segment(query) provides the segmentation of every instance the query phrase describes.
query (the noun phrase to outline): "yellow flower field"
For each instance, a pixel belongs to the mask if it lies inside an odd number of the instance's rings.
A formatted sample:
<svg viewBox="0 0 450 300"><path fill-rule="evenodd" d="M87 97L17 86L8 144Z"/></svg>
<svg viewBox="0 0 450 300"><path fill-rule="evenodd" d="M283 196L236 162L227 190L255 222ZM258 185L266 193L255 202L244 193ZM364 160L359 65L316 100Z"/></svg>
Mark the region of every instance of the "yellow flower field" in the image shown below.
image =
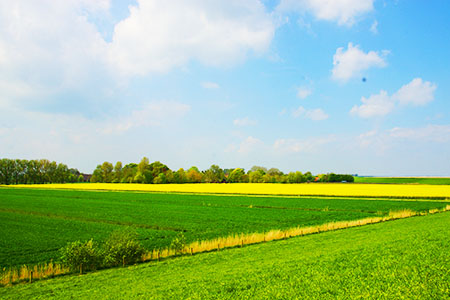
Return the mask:
<svg viewBox="0 0 450 300"><path fill-rule="evenodd" d="M55 184L15 185L7 187L43 188L58 189L95 190L165 192L196 193L225 194L242 194L265 195L304 195L327 196L397 197L450 198L450 185L420 185L398 184L359 184L329 183L325 184L317 183L292 184L246 183L220 184L124 184L102 183L78 183L74 184Z"/></svg>

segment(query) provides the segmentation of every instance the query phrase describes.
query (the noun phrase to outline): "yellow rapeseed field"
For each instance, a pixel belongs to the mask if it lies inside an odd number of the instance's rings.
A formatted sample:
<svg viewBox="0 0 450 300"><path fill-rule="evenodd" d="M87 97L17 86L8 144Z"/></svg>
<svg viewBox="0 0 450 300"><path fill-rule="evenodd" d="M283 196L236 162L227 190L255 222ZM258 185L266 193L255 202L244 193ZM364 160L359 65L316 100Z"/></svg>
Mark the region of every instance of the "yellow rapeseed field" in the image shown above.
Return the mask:
<svg viewBox="0 0 450 300"><path fill-rule="evenodd" d="M294 184L244 183L222 184L124 184L102 183L77 183L75 184L56 184L16 185L11 187L43 188L58 189L95 190L164 192L195 193L224 194L278 195L303 196L315 195L313 196L334 196L389 197L397 197L450 198L450 185L425 185L403 184L357 184L335 183L314 183Z"/></svg>

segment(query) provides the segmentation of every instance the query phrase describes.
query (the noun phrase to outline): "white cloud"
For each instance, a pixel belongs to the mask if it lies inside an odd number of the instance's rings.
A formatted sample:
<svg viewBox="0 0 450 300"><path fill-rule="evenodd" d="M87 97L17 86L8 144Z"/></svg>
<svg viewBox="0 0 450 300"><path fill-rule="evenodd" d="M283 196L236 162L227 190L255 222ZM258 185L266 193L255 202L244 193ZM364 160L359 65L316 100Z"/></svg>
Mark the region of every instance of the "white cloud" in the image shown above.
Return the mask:
<svg viewBox="0 0 450 300"><path fill-rule="evenodd" d="M388 114L394 110L395 104L391 97L387 93L387 92L381 89L380 94L372 95L368 98L362 97L361 100L363 104L359 106L355 105L351 110L350 113L358 116L362 118L367 118L384 116Z"/></svg>
<svg viewBox="0 0 450 300"><path fill-rule="evenodd" d="M252 126L257 124L258 122L255 120L250 119L247 117L239 119L237 119L233 120L233 124L236 126L242 127L245 126Z"/></svg>
<svg viewBox="0 0 450 300"><path fill-rule="evenodd" d="M307 98L308 96L312 94L312 90L306 87L300 87L299 89L298 87L297 96L298 98L303 99Z"/></svg>
<svg viewBox="0 0 450 300"><path fill-rule="evenodd" d="M378 21L376 19L372 24L370 28L370 31L374 34L378 34L378 28L377 30L378 25Z"/></svg>
<svg viewBox="0 0 450 300"><path fill-rule="evenodd" d="M363 104L353 106L350 112L351 114L356 115L362 118L381 117L391 113L395 108L397 104L404 105L410 104L414 106L425 105L434 99L434 92L437 88L435 84L427 81L425 82L420 78L415 78L409 83L403 86L395 93L390 97L386 91L381 90L379 94L372 95L368 98L362 97L361 100Z"/></svg>
<svg viewBox="0 0 450 300"><path fill-rule="evenodd" d="M316 109L308 110L306 113L306 117L314 121L319 121L327 119L329 117L322 109L318 108Z"/></svg>
<svg viewBox="0 0 450 300"><path fill-rule="evenodd" d="M295 118L302 116L306 111L306 110L303 106L299 106L297 109L293 110L292 115Z"/></svg>
<svg viewBox="0 0 450 300"><path fill-rule="evenodd" d="M450 125L430 125L420 128L399 128L397 127L389 130L389 135L394 138L413 140L424 142L430 142L445 143L450 141Z"/></svg>
<svg viewBox="0 0 450 300"><path fill-rule="evenodd" d="M130 16L116 25L112 42L109 49L109 60L122 73L132 75L145 75L151 72L166 72L172 68L186 64L191 60L195 60L207 65L220 66L227 66L241 61L253 53L259 54L266 51L273 37L275 29L271 16L266 12L263 4L257 0L242 1L238 0L224 1L193 1L175 0L170 2L154 0L138 0L138 6L130 6Z"/></svg>
<svg viewBox="0 0 450 300"><path fill-rule="evenodd" d="M437 88L436 84L429 82L430 81L423 82L421 78L415 78L409 83L401 87L393 96L394 99L398 100L400 104L405 105L410 104L416 106L422 106L430 102L434 99L434 92Z"/></svg>
<svg viewBox="0 0 450 300"><path fill-rule="evenodd" d="M48 104L55 99L67 98L58 95L75 92L80 98L93 96L92 90L96 91L96 99L102 98L98 94L127 83L124 76L146 75L152 72L164 72L176 67L183 67L192 60L208 65L226 67L242 61L252 55L260 55L268 49L274 35L275 27L271 16L259 0L239 1L200 1L188 2L180 0L168 1L146 0L138 0L136 6L131 6L129 16L115 25L111 42L106 41L92 20L96 20L100 24L111 22L110 0L66 0L62 1L46 0L39 1L18 0L14 1L0 1L0 87L8 87L7 91L2 89L1 105L6 103L17 104L21 101L32 101L35 105L25 105L29 107ZM206 88L217 88L217 83L206 83Z"/></svg>
<svg viewBox="0 0 450 300"><path fill-rule="evenodd" d="M87 21L89 15L103 14L109 7L109 1L77 1L73 0L63 1L44 0L40 2L19 0L12 2L0 2L0 51L1 55L0 64L0 80L8 82L17 80L26 81L28 85L35 87L43 86L52 88L71 87L85 81L85 77L89 74L90 66L97 66L102 63L107 44L102 38L95 26Z"/></svg>
<svg viewBox="0 0 450 300"><path fill-rule="evenodd" d="M112 120L103 127L99 129L100 132L108 134L122 133L131 129L140 127L165 126L186 115L190 110L190 106L183 103L171 101L163 101L159 102L151 102L144 105L141 109L132 111L130 115L122 117L118 120Z"/></svg>
<svg viewBox="0 0 450 300"><path fill-rule="evenodd" d="M386 66L385 56L390 52L383 50L381 56L378 52L372 51L366 53L359 49L359 45L353 46L353 44L349 43L346 52L343 47L338 48L333 58L332 79L337 80L344 82L348 81L350 79L361 75L361 72L373 67L381 68Z"/></svg>
<svg viewBox="0 0 450 300"><path fill-rule="evenodd" d="M303 107L304 106L299 106L298 108L292 111L292 115L295 119L299 117L304 116L304 117L314 121L319 121L327 119L329 116L321 109L320 108L308 110Z"/></svg>
<svg viewBox="0 0 450 300"><path fill-rule="evenodd" d="M277 11L284 12L294 11L299 13L308 12L312 14L316 18L320 20L332 21L336 22L340 25L345 25L350 26L354 24L357 18L372 11L373 9L373 4L374 0L281 0L281 1L277 8Z"/></svg>
<svg viewBox="0 0 450 300"><path fill-rule="evenodd" d="M243 141L241 143L238 149L237 148L237 152L243 154L247 154L251 152L253 152L264 147L264 143L260 140L251 136L249 136Z"/></svg>
<svg viewBox="0 0 450 300"><path fill-rule="evenodd" d="M315 138L301 140L299 139L278 139L274 142L273 147L275 151L283 153L296 153L303 152L312 153L317 151L324 146L336 140L336 136L329 136L325 137Z"/></svg>
<svg viewBox="0 0 450 300"><path fill-rule="evenodd" d="M220 88L219 84L218 84L214 82L202 82L201 84L203 88L208 89L216 89Z"/></svg>

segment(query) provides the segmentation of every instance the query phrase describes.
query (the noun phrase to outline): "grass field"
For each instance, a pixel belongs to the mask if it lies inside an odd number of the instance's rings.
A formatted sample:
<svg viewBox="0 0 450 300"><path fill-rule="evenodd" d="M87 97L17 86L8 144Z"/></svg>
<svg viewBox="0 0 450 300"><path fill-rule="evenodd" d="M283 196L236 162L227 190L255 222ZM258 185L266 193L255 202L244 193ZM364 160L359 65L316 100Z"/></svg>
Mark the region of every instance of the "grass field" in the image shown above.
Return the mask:
<svg viewBox="0 0 450 300"><path fill-rule="evenodd" d="M363 184L329 183L279 184L259 183L209 184L129 184L95 183L79 183L75 184L53 184L31 185L22 185L10 186L15 188L60 189L95 190L140 191L149 192L177 192L186 193L235 194L277 195L333 196L366 197L407 198L432 198L441 199L450 198L450 185L416 185L394 184Z"/></svg>
<svg viewBox="0 0 450 300"><path fill-rule="evenodd" d="M357 220L369 217L387 215L391 211L407 209L415 211L426 211L437 208L441 209L450 203L443 201L435 201L355 199L241 196L140 193L132 192L110 192L13 188L0 188L0 266L17 266L23 264L34 264L59 258L58 250L68 242L93 238L98 241L104 240L113 230L127 226L135 227L145 248L150 249L167 248L178 233L183 232L188 242L208 240L243 233L267 232L273 229L283 230L299 226L310 226L339 221Z"/></svg>
<svg viewBox="0 0 450 300"><path fill-rule="evenodd" d="M389 184L417 184L438 185L450 185L450 177L355 177L355 183L366 183Z"/></svg>
<svg viewBox="0 0 450 300"><path fill-rule="evenodd" d="M308 236L223 251L183 257L129 267L105 270L81 276L67 276L0 289L0 298L5 299L227 299L432 299L450 299L450 261L447 256L450 251L450 213L424 216Z"/></svg>

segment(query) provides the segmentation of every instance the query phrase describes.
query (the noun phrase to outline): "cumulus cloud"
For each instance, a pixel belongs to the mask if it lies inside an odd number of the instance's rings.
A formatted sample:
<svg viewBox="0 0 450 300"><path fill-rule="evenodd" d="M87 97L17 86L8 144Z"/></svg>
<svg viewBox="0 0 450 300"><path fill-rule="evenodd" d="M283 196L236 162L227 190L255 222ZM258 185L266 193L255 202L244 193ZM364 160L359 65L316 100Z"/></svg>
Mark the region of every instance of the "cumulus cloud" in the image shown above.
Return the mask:
<svg viewBox="0 0 450 300"><path fill-rule="evenodd" d="M363 104L359 106L355 105L351 110L350 113L358 116L362 118L367 118L384 116L392 112L395 107L395 103L392 98L388 95L386 91L381 90L379 94L372 95L368 98L362 97L361 100Z"/></svg>
<svg viewBox="0 0 450 300"><path fill-rule="evenodd" d="M135 6L130 6L129 16L116 24L109 24L114 28L111 40L107 42L92 20L110 20L110 0L68 0L62 1L44 0L40 1L18 0L0 2L0 87L9 87L2 94L0 105L7 103L14 104L25 99L34 102L46 103L69 91L75 91L92 95L92 91L108 93L111 89L111 82L116 86L126 83L127 76L147 75L153 72L165 72L177 67L183 67L191 61L196 61L209 66L227 67L240 62L250 56L263 54L271 43L275 29L272 16L266 12L264 5L259 0L241 1L194 1L188 2L180 0L168 1L146 0L138 0ZM217 83L204 83L204 88L218 88Z"/></svg>
<svg viewBox="0 0 450 300"><path fill-rule="evenodd" d="M384 68L387 64L384 57L390 52L386 51L382 51L381 56L378 52L372 51L366 53L360 49L359 45L354 46L350 42L346 51L343 47L338 48L333 58L332 79L337 80L344 82L348 81L350 79L361 75L361 72L373 67Z"/></svg>
<svg viewBox="0 0 450 300"><path fill-rule="evenodd" d="M257 124L257 121L255 120L253 120L247 117L246 117L239 119L235 119L233 122L234 125L237 126L241 127L248 126L252 126Z"/></svg>
<svg viewBox="0 0 450 300"><path fill-rule="evenodd" d="M114 30L113 39L109 49L109 60L121 73L135 75L145 75L151 72L164 72L193 60L212 66L227 66L241 61L252 53L258 54L264 52L268 47L273 37L275 28L271 16L266 12L263 4L257 0L242 1L238 0L224 1L191 1L175 0L170 2L154 0L138 0L137 6L131 6L129 17L117 24Z"/></svg>
<svg viewBox="0 0 450 300"><path fill-rule="evenodd" d="M308 119L315 121L319 121L327 119L329 116L321 109L320 108L308 110L303 107L304 106L299 106L298 108L292 111L292 116L295 118L302 117L302 116Z"/></svg>
<svg viewBox="0 0 450 300"><path fill-rule="evenodd" d="M284 12L294 11L300 13L308 12L309 13L319 20L323 20L336 22L340 25L352 26L359 17L372 11L373 9L373 4L374 0L281 0L277 8L277 11Z"/></svg>
<svg viewBox="0 0 450 300"><path fill-rule="evenodd" d="M106 13L109 8L109 1L77 1L73 0L61 1L43 0L38 2L34 1L19 0L11 2L0 2L0 86L11 86L4 97L13 102L28 97L27 93L31 90L35 93L32 100L63 90L81 86L89 81L89 76L94 69L100 69L103 64L107 45L94 25L89 22L88 18Z"/></svg>
<svg viewBox="0 0 450 300"><path fill-rule="evenodd" d="M297 93L297 97L301 99L305 99L306 98L310 95L312 94L312 90L306 87L300 87L299 89L298 87Z"/></svg>
<svg viewBox="0 0 450 300"><path fill-rule="evenodd" d="M405 105L410 104L414 106L421 106L425 105L430 102L434 99L434 93L437 87L436 84L429 82L425 82L420 78L415 78L409 83L403 86L393 95L393 99L397 100L400 104Z"/></svg>
<svg viewBox="0 0 450 300"><path fill-rule="evenodd" d="M427 81L425 82L420 78L415 78L409 83L403 86L390 97L386 91L381 90L379 94L371 95L369 98L361 97L362 104L353 106L353 107L350 111L351 114L356 115L362 118L381 117L391 113L399 103L401 106L410 105L417 106L426 104L430 102L434 99L434 93L437 87L436 84Z"/></svg>

